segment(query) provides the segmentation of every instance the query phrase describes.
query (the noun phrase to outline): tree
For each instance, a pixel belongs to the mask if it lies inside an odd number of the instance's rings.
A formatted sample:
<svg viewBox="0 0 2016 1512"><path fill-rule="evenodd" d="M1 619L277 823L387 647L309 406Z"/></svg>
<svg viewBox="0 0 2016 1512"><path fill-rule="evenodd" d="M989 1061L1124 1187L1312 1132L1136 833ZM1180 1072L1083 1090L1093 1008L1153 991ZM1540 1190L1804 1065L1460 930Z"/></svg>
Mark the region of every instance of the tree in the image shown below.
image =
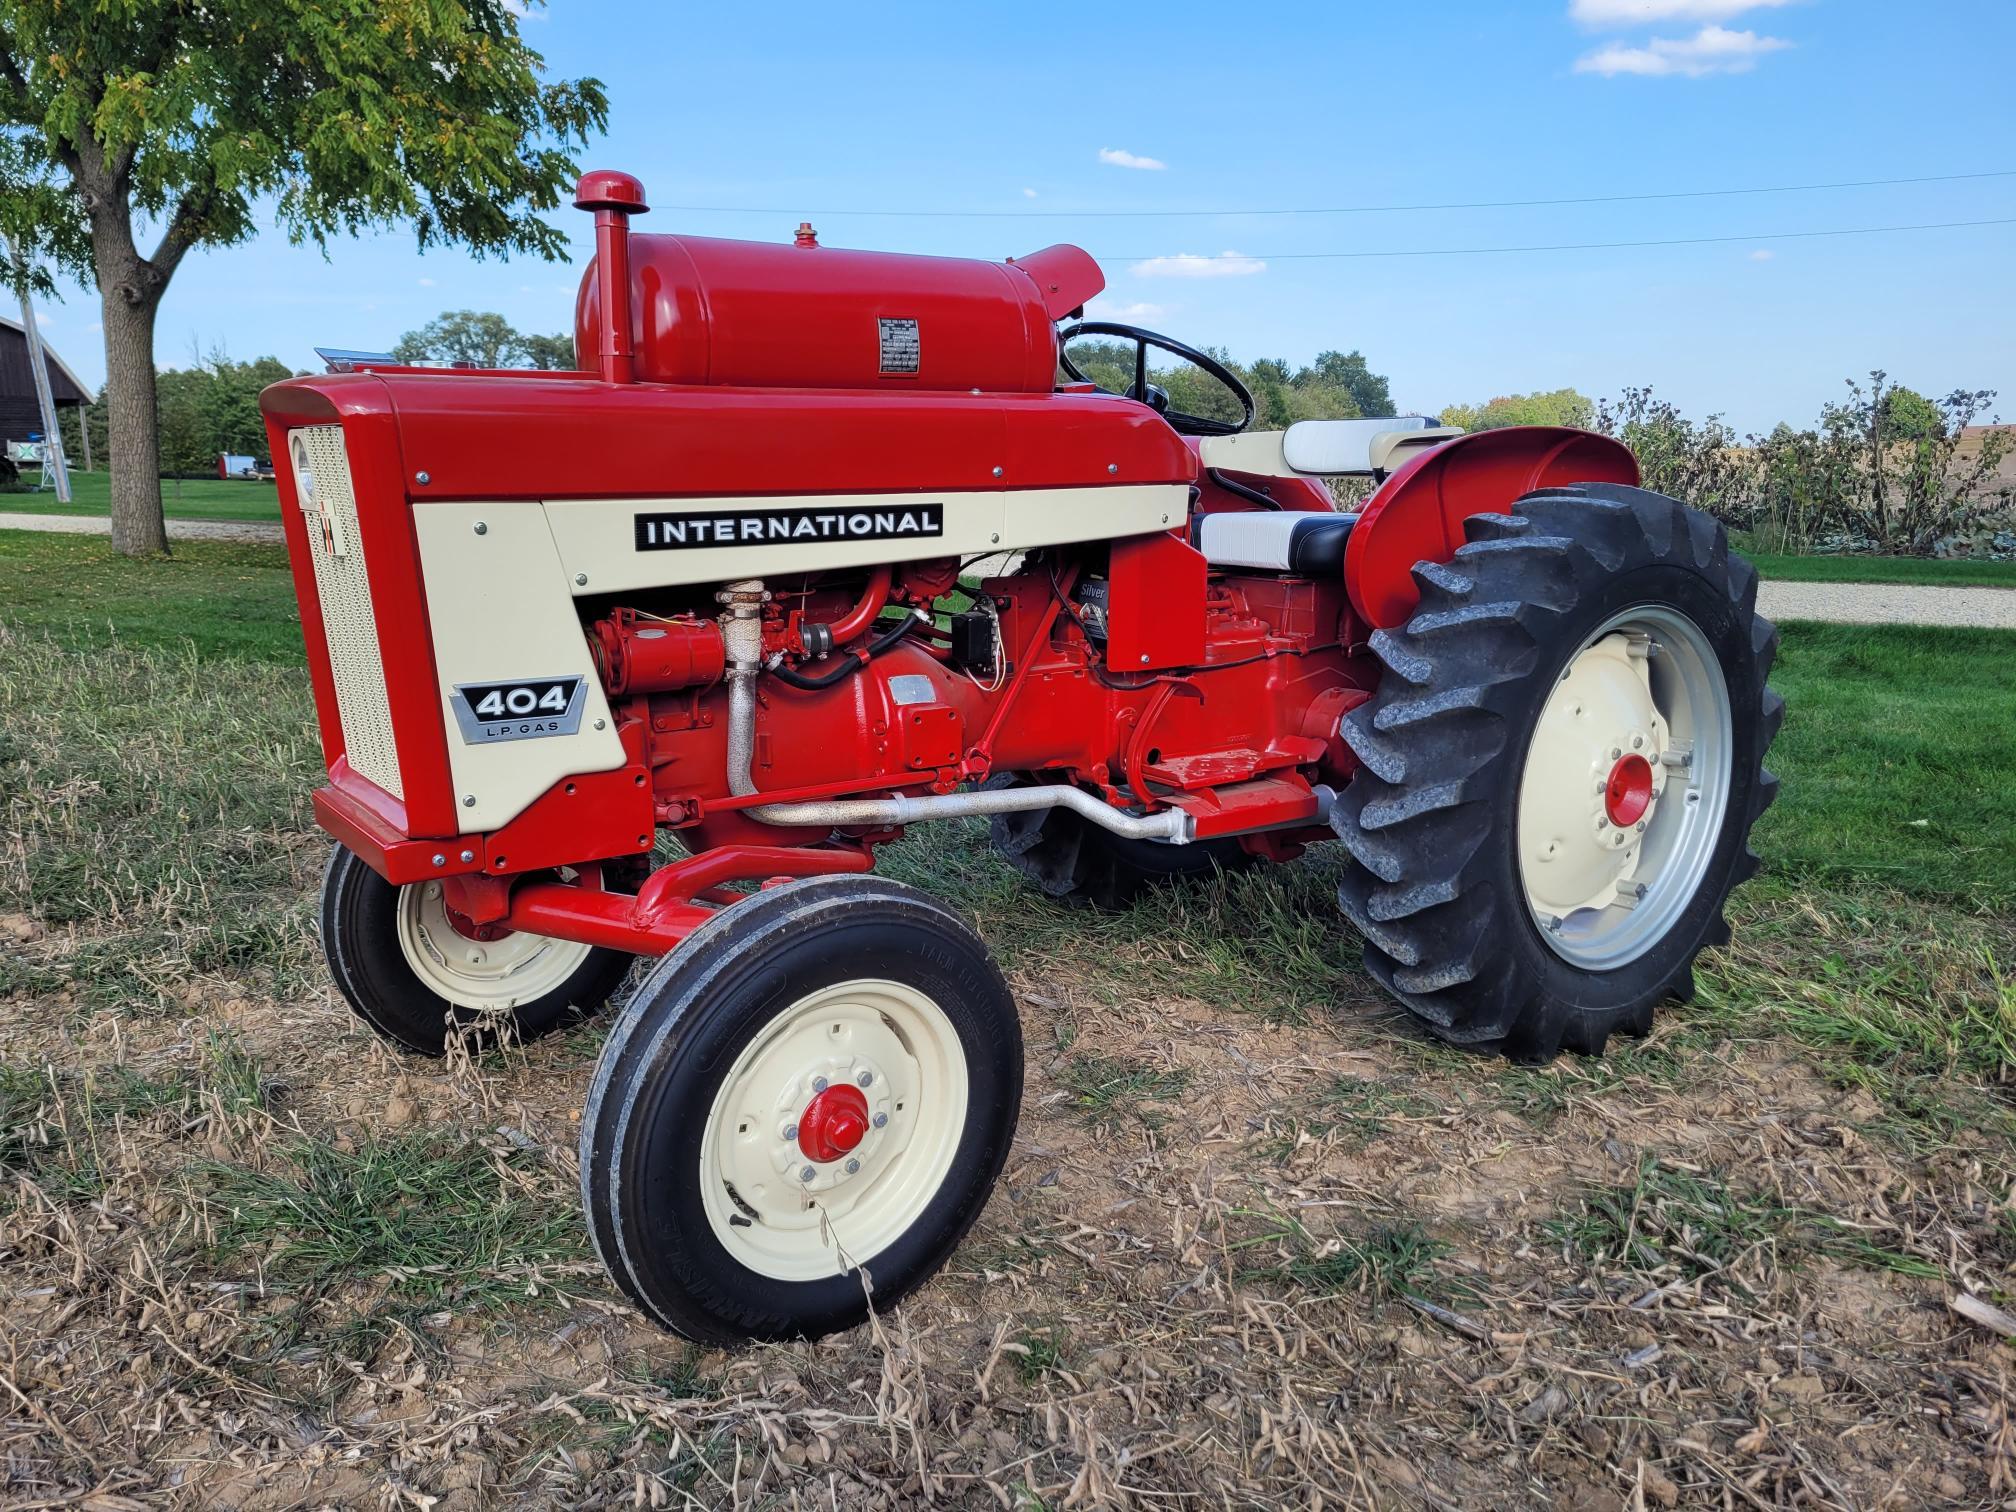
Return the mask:
<svg viewBox="0 0 2016 1512"><path fill-rule="evenodd" d="M500 314L463 310L446 313L416 331L407 332L393 348L392 355L402 363L438 362L489 369L512 367L526 357L526 341Z"/></svg>
<svg viewBox="0 0 2016 1512"><path fill-rule="evenodd" d="M1939 439L1945 436L1946 419L1939 405L1908 387L1895 386L1884 396L1882 429L1887 436L1900 441L1917 441Z"/></svg>
<svg viewBox="0 0 2016 1512"><path fill-rule="evenodd" d="M1360 353L1344 358L1325 352L1315 365L1291 372L1281 359L1259 359L1248 367L1235 362L1222 348L1207 348L1205 353L1228 368L1254 394L1255 427L1275 430L1305 419L1355 418L1367 413L1392 414L1390 399L1384 409L1366 411L1344 378L1355 376L1361 390L1383 400L1388 380L1368 371ZM1149 381L1165 391L1172 409L1204 418L1232 421L1239 417L1239 406L1229 391L1217 380L1189 362L1174 361L1172 366L1150 368ZM1133 381L1134 348L1129 343L1088 338L1071 344L1070 354L1076 366L1103 389L1123 393ZM1151 351L1151 360L1172 362L1171 358Z"/></svg>
<svg viewBox="0 0 2016 1512"><path fill-rule="evenodd" d="M41 260L94 281L101 298L106 354L114 546L132 555L166 551L159 485L153 345L156 310L179 264L193 248L241 243L270 219L297 242L410 222L421 246L458 243L480 254L562 256L566 239L539 214L555 207L576 170L565 149L604 127L608 106L599 80L544 80L540 55L522 41L512 0L381 0L369 7L305 0L0 0L0 198ZM140 227L160 228L152 250L142 250Z"/></svg>
<svg viewBox="0 0 2016 1512"><path fill-rule="evenodd" d="M1441 412L1441 423L1474 431L1520 425L1551 425L1585 429L1591 427L1596 415L1595 405L1570 386L1558 390L1496 397L1481 405L1452 405Z"/></svg>
<svg viewBox="0 0 2016 1512"><path fill-rule="evenodd" d="M563 371L575 369L577 365L574 337L569 332L547 336L528 334L522 337L525 359L531 367L542 370Z"/></svg>
<svg viewBox="0 0 2016 1512"><path fill-rule="evenodd" d="M1320 353L1312 367L1297 375L1297 386L1302 386L1306 378L1313 378L1315 384L1345 391L1351 395L1357 415L1368 417L1388 417L1396 414L1387 377L1370 372L1368 360L1355 350L1348 354L1329 351Z"/></svg>

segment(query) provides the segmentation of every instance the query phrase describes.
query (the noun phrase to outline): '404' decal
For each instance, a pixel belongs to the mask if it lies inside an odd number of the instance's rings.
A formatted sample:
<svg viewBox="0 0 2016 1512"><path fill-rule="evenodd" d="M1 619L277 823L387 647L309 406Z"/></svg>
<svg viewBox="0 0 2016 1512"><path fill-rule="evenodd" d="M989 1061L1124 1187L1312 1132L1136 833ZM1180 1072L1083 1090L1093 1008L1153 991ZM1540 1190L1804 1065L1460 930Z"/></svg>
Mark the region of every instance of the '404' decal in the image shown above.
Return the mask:
<svg viewBox="0 0 2016 1512"><path fill-rule="evenodd" d="M585 683L580 675L456 685L451 702L465 743L482 743L573 734L579 730Z"/></svg>

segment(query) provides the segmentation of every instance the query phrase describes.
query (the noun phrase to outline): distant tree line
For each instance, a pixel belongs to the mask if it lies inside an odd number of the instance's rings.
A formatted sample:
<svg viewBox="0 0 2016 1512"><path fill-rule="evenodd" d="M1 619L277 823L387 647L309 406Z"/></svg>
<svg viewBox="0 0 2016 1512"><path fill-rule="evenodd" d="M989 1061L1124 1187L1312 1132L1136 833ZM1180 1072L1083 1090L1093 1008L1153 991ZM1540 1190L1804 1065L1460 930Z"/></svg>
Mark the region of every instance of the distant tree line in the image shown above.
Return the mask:
<svg viewBox="0 0 2016 1512"><path fill-rule="evenodd" d="M1387 377L1370 371L1368 360L1359 352L1324 351L1309 365L1294 369L1282 359L1259 359L1246 366L1234 360L1222 348L1206 348L1206 354L1232 371L1254 395L1257 429L1278 429L1300 420L1389 416L1395 413ZM1205 418L1237 420L1239 405L1225 386L1192 364L1165 359L1147 373L1150 383L1163 390L1173 410ZM1088 339L1071 343L1068 354L1079 370L1101 387L1118 393L1129 388L1134 376L1134 347L1127 343Z"/></svg>
<svg viewBox="0 0 2016 1512"><path fill-rule="evenodd" d="M250 455L263 462L270 459L264 424L258 401L261 391L272 383L294 376L296 372L273 356L238 362L220 348L181 368L161 368L156 379L156 408L162 476L214 475L220 454ZM59 412L66 457L72 466L81 465L84 449L80 426L89 426L91 458L100 469L109 462L107 396L103 386L92 404Z"/></svg>
<svg viewBox="0 0 2016 1512"><path fill-rule="evenodd" d="M1684 500L1755 536L1763 550L1867 550L1900 554L2016 554L2016 516L2002 466L2016 444L2010 432L1989 425L1968 436L1969 427L1988 413L1996 394L1989 390L1956 390L1935 401L1876 370L1866 381L1848 380L1846 399L1824 405L1816 423L1802 427L1782 422L1767 434L1740 435L1717 414L1693 421L1647 387L1625 389L1619 398L1596 403L1572 388L1505 396L1443 409L1442 422L1474 431L1509 425L1550 424L1591 428L1616 437L1633 449L1648 487Z"/></svg>
<svg viewBox="0 0 2016 1512"><path fill-rule="evenodd" d="M499 313L465 310L448 312L416 330L405 333L391 351L399 362L413 364L434 363L481 368L527 367L542 370L567 370L575 367L574 339L570 333L547 335L520 333Z"/></svg>

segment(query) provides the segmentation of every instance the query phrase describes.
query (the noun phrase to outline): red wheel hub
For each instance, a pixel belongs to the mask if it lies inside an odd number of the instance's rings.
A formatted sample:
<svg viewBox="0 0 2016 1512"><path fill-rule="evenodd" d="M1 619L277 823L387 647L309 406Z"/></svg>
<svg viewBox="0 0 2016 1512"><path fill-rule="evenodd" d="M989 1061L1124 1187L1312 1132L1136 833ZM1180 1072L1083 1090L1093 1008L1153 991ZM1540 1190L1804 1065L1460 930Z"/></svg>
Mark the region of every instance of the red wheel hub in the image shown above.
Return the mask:
<svg viewBox="0 0 2016 1512"><path fill-rule="evenodd" d="M499 923L478 924L451 906L444 903L444 908L449 924L457 934L466 939L478 942L489 942L504 938L514 933L510 928Z"/></svg>
<svg viewBox="0 0 2016 1512"><path fill-rule="evenodd" d="M841 1159L860 1144L869 1127L868 1099L853 1085L834 1085L816 1094L807 1105L798 1121L798 1144L804 1155L813 1162L826 1163Z"/></svg>
<svg viewBox="0 0 2016 1512"><path fill-rule="evenodd" d="M1653 773L1649 762L1644 756L1634 753L1624 756L1616 762L1606 782L1604 797L1605 810L1611 823L1621 828L1633 824L1643 817L1653 800Z"/></svg>

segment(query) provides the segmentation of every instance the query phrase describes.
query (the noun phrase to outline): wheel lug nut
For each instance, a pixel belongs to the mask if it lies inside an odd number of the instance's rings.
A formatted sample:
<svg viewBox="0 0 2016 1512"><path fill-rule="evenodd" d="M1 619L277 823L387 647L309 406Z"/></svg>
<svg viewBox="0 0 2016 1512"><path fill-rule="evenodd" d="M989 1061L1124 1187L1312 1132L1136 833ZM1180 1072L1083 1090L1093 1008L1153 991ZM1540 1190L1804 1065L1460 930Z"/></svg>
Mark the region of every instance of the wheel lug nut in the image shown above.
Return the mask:
<svg viewBox="0 0 2016 1512"><path fill-rule="evenodd" d="M801 1182L810 1182L814 1180L817 1173L815 1167L808 1165L801 1169L800 1176Z"/></svg>
<svg viewBox="0 0 2016 1512"><path fill-rule="evenodd" d="M888 1114L879 1112L874 1115L873 1122L873 1126L878 1129L886 1126L888 1122Z"/></svg>
<svg viewBox="0 0 2016 1512"><path fill-rule="evenodd" d="M812 1085L813 1091L816 1093L825 1091L829 1085L828 1079L822 1076L814 1078Z"/></svg>
<svg viewBox="0 0 2016 1512"><path fill-rule="evenodd" d="M1643 737L1639 735L1633 735L1631 744L1634 749L1640 749L1643 745Z"/></svg>
<svg viewBox="0 0 2016 1512"><path fill-rule="evenodd" d="M873 1072L864 1070L859 1075L857 1079L859 1085L864 1088L873 1084L875 1078Z"/></svg>
<svg viewBox="0 0 2016 1512"><path fill-rule="evenodd" d="M1646 828L1646 821L1642 820L1637 822L1635 827L1637 831L1642 833Z"/></svg>
<svg viewBox="0 0 2016 1512"><path fill-rule="evenodd" d="M1621 759L1622 753L1621 748L1613 748L1610 754L1613 760Z"/></svg>
<svg viewBox="0 0 2016 1512"><path fill-rule="evenodd" d="M857 1159L850 1159L846 1162L845 1171L850 1175L859 1173L860 1168L860 1161Z"/></svg>
<svg viewBox="0 0 2016 1512"><path fill-rule="evenodd" d="M783 1127L782 1138L786 1141L795 1141L798 1136L798 1127L796 1123L789 1123Z"/></svg>

